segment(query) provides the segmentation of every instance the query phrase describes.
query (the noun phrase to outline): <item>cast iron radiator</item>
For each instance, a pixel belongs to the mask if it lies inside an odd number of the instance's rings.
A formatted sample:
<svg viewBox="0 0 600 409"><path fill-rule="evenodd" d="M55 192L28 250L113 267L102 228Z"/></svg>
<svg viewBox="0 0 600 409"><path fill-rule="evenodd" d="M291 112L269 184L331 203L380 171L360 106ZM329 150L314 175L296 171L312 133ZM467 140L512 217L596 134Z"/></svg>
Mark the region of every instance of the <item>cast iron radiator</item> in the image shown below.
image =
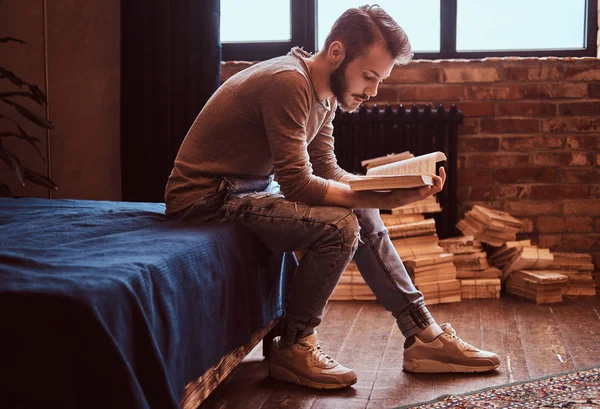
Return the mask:
<svg viewBox="0 0 600 409"><path fill-rule="evenodd" d="M463 116L454 104L447 110L441 104L436 110L427 104L422 110L414 105L409 110L403 106L395 107L388 105L382 108L374 105L371 109L363 105L357 112L349 113L338 109L334 122L335 152L339 165L348 172L365 174L365 170L361 165L362 160L405 151L410 151L416 156L435 151L443 151L448 159L446 163L441 163L447 171L447 179L443 190L437 196L443 211L434 215L438 236L442 238L455 236L459 233L455 226L457 222L457 139L458 125L462 124Z"/></svg>

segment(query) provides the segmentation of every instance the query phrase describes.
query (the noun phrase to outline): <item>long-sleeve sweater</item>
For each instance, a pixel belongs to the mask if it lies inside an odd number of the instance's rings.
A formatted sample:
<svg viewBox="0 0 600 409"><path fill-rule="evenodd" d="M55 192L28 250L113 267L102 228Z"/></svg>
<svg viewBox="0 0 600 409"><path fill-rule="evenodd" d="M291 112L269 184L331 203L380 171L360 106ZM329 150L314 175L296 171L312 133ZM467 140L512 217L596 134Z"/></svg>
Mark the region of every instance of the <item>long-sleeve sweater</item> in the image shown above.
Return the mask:
<svg viewBox="0 0 600 409"><path fill-rule="evenodd" d="M186 208L207 193L216 189L221 177L260 178L275 174L286 199L312 204L321 204L330 179L337 180L347 173L338 166L334 151L334 143L332 122L337 104L335 97L320 102L314 89L305 59L311 56L302 49L294 48L286 55L256 64L232 76L214 93L199 114L182 143L166 187L165 198L168 215Z"/></svg>

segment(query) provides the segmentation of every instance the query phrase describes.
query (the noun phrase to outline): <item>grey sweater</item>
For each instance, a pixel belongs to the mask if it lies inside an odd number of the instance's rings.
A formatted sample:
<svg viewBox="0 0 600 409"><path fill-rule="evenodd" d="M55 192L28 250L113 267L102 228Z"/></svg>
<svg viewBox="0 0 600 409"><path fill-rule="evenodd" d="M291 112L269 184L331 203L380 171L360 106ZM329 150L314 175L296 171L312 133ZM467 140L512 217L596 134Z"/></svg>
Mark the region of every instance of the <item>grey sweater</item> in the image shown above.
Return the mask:
<svg viewBox="0 0 600 409"><path fill-rule="evenodd" d="M185 209L208 192L215 190L221 177L263 178L274 173L281 187L281 191L288 200L320 205L325 194L329 179L337 180L347 173L338 166L333 150L334 146L332 121L337 103L333 97L326 101L319 101L312 84L308 68L304 60L309 54L298 48L293 48L287 55L256 64L232 76L214 93L199 114L182 143L166 186L165 199L168 214Z"/></svg>

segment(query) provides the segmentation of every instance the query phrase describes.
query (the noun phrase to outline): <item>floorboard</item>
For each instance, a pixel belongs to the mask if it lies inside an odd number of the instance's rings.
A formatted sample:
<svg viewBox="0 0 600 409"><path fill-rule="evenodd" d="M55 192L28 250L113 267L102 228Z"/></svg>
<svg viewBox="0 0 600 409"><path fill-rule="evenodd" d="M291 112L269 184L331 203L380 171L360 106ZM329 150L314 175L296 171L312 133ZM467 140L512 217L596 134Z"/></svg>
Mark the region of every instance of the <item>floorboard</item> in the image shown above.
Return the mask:
<svg viewBox="0 0 600 409"><path fill-rule="evenodd" d="M588 297L566 297L562 303L538 306L504 294L499 300L467 300L457 303L430 306L430 310L439 323L450 322L464 340L474 345L497 352L503 362L498 370L484 374L455 375L451 374L410 374L402 370L402 355L404 338L396 326L394 318L377 303L370 301L333 301L329 303L322 324L318 329L319 338L324 350L343 364L356 370L359 378L358 383L351 388L335 391L317 391L277 381L268 377L268 365L262 356L260 343L228 379L201 405L201 409L243 408L272 409L277 408L336 409L370 409L389 408L426 401L447 393L461 393L506 383L525 380L600 364L600 296Z"/></svg>

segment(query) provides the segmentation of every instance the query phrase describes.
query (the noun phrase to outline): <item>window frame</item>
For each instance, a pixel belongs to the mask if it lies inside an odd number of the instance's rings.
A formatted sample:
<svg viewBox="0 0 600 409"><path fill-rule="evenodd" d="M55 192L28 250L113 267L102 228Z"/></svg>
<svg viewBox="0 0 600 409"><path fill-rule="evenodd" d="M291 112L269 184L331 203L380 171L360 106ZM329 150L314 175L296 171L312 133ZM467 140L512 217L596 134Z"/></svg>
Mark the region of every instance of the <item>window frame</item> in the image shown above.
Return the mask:
<svg viewBox="0 0 600 409"><path fill-rule="evenodd" d="M597 57L598 13L598 0L586 0L585 29L585 41L586 47L582 49L559 50L487 51L456 51L457 20L457 0L440 0L440 52L415 52L414 59L480 59L490 57ZM276 42L222 43L222 61L260 61L286 54L293 46L299 45L309 52L315 52L317 48L316 40L317 14L317 0L291 0L291 41Z"/></svg>

